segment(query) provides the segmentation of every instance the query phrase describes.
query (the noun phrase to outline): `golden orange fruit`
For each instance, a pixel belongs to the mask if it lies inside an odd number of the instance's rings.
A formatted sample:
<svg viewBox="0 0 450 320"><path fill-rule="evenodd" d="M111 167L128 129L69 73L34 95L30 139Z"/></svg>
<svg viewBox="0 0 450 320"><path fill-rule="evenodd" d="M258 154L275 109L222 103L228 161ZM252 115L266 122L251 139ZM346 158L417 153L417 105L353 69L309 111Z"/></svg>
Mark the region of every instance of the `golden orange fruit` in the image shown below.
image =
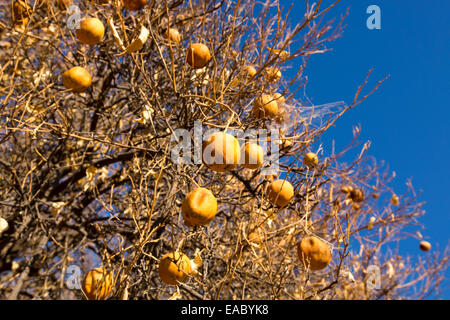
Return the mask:
<svg viewBox="0 0 450 320"><path fill-rule="evenodd" d="M239 142L236 138L229 134L222 132L215 132L208 137L203 143L202 154L203 152L203 163L212 170L218 172L225 172L231 170L236 167L240 160L241 155Z"/></svg>
<svg viewBox="0 0 450 320"><path fill-rule="evenodd" d="M280 207L284 207L290 203L294 196L294 189L291 183L282 179L278 179L270 183L268 190L268 198L271 203Z"/></svg>
<svg viewBox="0 0 450 320"><path fill-rule="evenodd" d="M248 236L248 241L252 243L258 244L263 242L263 238L259 232L256 231L251 233Z"/></svg>
<svg viewBox="0 0 450 320"><path fill-rule="evenodd" d="M375 224L376 218L372 216L371 218L370 216L369 222L367 228L369 230L371 230L373 227L374 222Z"/></svg>
<svg viewBox="0 0 450 320"><path fill-rule="evenodd" d="M177 44L181 42L181 36L177 29L171 28L170 27L168 31L169 33L169 38L172 42L177 43Z"/></svg>
<svg viewBox="0 0 450 320"><path fill-rule="evenodd" d="M341 192L347 194L349 194L352 190L353 192L353 187L349 186L345 186L341 188Z"/></svg>
<svg viewBox="0 0 450 320"><path fill-rule="evenodd" d="M112 285L112 273L107 271L103 268L95 268L87 273L84 279L82 287L83 291L89 300L104 300L111 293Z"/></svg>
<svg viewBox="0 0 450 320"><path fill-rule="evenodd" d="M238 52L237 51L232 49L230 52L230 56L232 59L236 59L238 55Z"/></svg>
<svg viewBox="0 0 450 320"><path fill-rule="evenodd" d="M242 164L243 167L250 169L255 170L261 167L263 163L264 156L264 152L262 147L256 143L246 142L242 148L242 152L244 155L244 161Z"/></svg>
<svg viewBox="0 0 450 320"><path fill-rule="evenodd" d="M187 17L183 14L178 14L177 13L176 20L178 24L182 24L182 25L186 24L187 20L186 22Z"/></svg>
<svg viewBox="0 0 450 320"><path fill-rule="evenodd" d="M282 149L289 149L295 144L293 143L291 138L281 138L280 140L280 144Z"/></svg>
<svg viewBox="0 0 450 320"><path fill-rule="evenodd" d="M201 43L194 43L189 46L189 47L186 54L186 60L188 64L194 68L203 68L210 61L212 57L210 52L207 46Z"/></svg>
<svg viewBox="0 0 450 320"><path fill-rule="evenodd" d="M84 44L89 45L94 45L102 41L105 31L104 25L99 19L95 18L87 18L81 21L79 29L76 30L76 36L79 41Z"/></svg>
<svg viewBox="0 0 450 320"><path fill-rule="evenodd" d="M395 206L399 205L399 197L397 195L393 194L391 200L392 205L396 205Z"/></svg>
<svg viewBox="0 0 450 320"><path fill-rule="evenodd" d="M280 70L276 68L272 67L267 67L264 72L265 74L266 80L271 83L272 83L276 82L280 80L282 75Z"/></svg>
<svg viewBox="0 0 450 320"><path fill-rule="evenodd" d="M431 248L431 244L427 241L421 241L419 246L422 251L429 251Z"/></svg>
<svg viewBox="0 0 450 320"><path fill-rule="evenodd" d="M350 191L349 196L352 200L354 202L361 202L363 201L365 197L363 191L360 189L357 188Z"/></svg>
<svg viewBox="0 0 450 320"><path fill-rule="evenodd" d="M273 96L274 100L276 100L278 104L284 104L286 101L285 97L280 93L278 92L274 93Z"/></svg>
<svg viewBox="0 0 450 320"><path fill-rule="evenodd" d="M184 254L180 252L177 251L166 254L160 259L159 266L159 275L162 281L167 284L172 285L176 285L181 282L185 282L188 278L192 271L190 259Z"/></svg>
<svg viewBox="0 0 450 320"><path fill-rule="evenodd" d="M147 2L147 0L122 0L124 7L128 9L129 10L134 11L142 9L146 4Z"/></svg>
<svg viewBox="0 0 450 320"><path fill-rule="evenodd" d="M91 84L92 79L88 71L82 67L76 66L66 71L63 75L62 80L63 84L66 88L78 93L83 92L88 89Z"/></svg>
<svg viewBox="0 0 450 320"><path fill-rule="evenodd" d="M314 236L309 236L302 239L297 248L297 252L301 263L306 267L308 267L312 270L319 270L323 269L327 267L331 260L331 251L329 245L324 241Z"/></svg>
<svg viewBox="0 0 450 320"><path fill-rule="evenodd" d="M276 123L280 125L288 121L289 120L289 116L288 112L284 106L282 105L280 106L279 104L279 109L277 114L274 120L275 120Z"/></svg>
<svg viewBox="0 0 450 320"><path fill-rule="evenodd" d="M309 167L313 167L317 165L318 163L318 158L316 154L311 152L310 152L306 154L303 161L304 164Z"/></svg>
<svg viewBox="0 0 450 320"><path fill-rule="evenodd" d="M209 224L216 214L217 210L217 201L215 197L211 191L205 188L198 187L187 194L182 204L182 214L189 227L191 225L205 225Z"/></svg>
<svg viewBox="0 0 450 320"><path fill-rule="evenodd" d="M254 66L248 65L249 66L245 66L242 70L243 73L246 78L249 79L253 78L257 73L257 71Z"/></svg>
<svg viewBox="0 0 450 320"><path fill-rule="evenodd" d="M278 113L278 106L277 102L272 95L264 94L263 93L260 97L256 98L253 104L253 108L252 110L253 116L259 119L266 117L271 118L273 118L272 119L276 117Z"/></svg>

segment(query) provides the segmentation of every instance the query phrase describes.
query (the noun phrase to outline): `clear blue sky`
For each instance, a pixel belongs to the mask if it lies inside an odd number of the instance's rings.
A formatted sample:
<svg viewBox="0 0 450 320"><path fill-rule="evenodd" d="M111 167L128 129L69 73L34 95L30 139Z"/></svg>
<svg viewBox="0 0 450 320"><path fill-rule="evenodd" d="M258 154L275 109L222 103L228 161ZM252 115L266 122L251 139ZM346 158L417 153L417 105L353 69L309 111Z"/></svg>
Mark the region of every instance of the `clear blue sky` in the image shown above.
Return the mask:
<svg viewBox="0 0 450 320"><path fill-rule="evenodd" d="M327 45L334 51L313 56L310 60L306 72L309 79L305 92L315 105L344 100L350 104L356 89L362 82L369 69L373 67L372 85L390 73L390 77L377 92L355 109L344 115L322 140L326 151L330 152L333 138L337 147L346 145L352 137L352 125L362 124L361 140L372 140L370 154L378 160L385 160L391 169L397 173L392 186L400 194L406 190L406 180L411 178L416 191L423 191L419 199L426 202L425 208L427 213L420 221L427 227L421 232L435 249L438 244L442 249L449 242L450 228L450 161L450 21L450 0L370 0L344 0L326 16L338 17L350 8L343 37ZM366 20L370 15L366 13L367 6L375 4L381 8L381 30L369 30L366 26ZM400 253L415 255L420 254L417 240L400 241ZM300 20L304 14L304 1L295 1L291 21ZM290 6L291 1L280 0L285 9ZM449 289L443 297L450 300Z"/></svg>

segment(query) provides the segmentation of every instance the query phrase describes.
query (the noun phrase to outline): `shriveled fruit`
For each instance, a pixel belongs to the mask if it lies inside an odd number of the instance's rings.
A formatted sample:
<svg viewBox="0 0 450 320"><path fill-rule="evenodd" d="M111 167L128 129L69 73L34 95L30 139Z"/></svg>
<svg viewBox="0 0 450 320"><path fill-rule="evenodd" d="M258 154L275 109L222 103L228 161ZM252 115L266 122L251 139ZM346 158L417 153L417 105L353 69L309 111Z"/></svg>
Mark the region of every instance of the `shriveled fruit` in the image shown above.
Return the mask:
<svg viewBox="0 0 450 320"><path fill-rule="evenodd" d="M66 88L78 93L83 92L91 85L92 80L90 75L88 71L82 67L76 66L66 71L63 75L62 80L63 84Z"/></svg>
<svg viewBox="0 0 450 320"><path fill-rule="evenodd" d="M78 40L84 44L90 45L94 45L102 41L105 31L104 25L99 19L95 18L87 18L81 21L79 29L76 30L76 36Z"/></svg>
<svg viewBox="0 0 450 320"><path fill-rule="evenodd" d="M284 60L288 58L290 54L288 51L276 49L273 49L269 47L267 47L268 50L279 57L280 59Z"/></svg>
<svg viewBox="0 0 450 320"><path fill-rule="evenodd" d="M284 207L290 203L294 196L294 189L291 183L286 180L279 179L270 183L268 190L268 198L271 203L280 207Z"/></svg>
<svg viewBox="0 0 450 320"><path fill-rule="evenodd" d="M175 43L180 43L181 41L181 36L178 30L173 28L169 28L168 33L169 33L169 37L170 41L174 42Z"/></svg>
<svg viewBox="0 0 450 320"><path fill-rule="evenodd" d="M278 113L278 106L277 102L272 95L264 94L263 94L254 100L252 112L254 117L261 119L262 118L267 117L272 119L276 117Z"/></svg>
<svg viewBox="0 0 450 320"><path fill-rule="evenodd" d="M397 195L393 194L391 200L392 205L396 205L395 206L399 205L399 197Z"/></svg>
<svg viewBox="0 0 450 320"><path fill-rule="evenodd" d="M252 243L258 244L263 242L263 238L259 232L255 231L248 235L248 241Z"/></svg>
<svg viewBox="0 0 450 320"><path fill-rule="evenodd" d="M327 267L331 260L331 251L329 245L324 241L314 236L309 236L302 239L297 248L297 252L301 263L306 267L308 267L312 270L319 270L323 269Z"/></svg>
<svg viewBox="0 0 450 320"><path fill-rule="evenodd" d="M185 282L188 278L191 273L191 264L190 260L184 253L177 251L166 254L160 259L159 266L159 275L162 281L167 284L172 285L176 285L181 282Z"/></svg>
<svg viewBox="0 0 450 320"><path fill-rule="evenodd" d="M130 10L134 11L142 9L145 6L147 2L147 0L122 0L124 7Z"/></svg>
<svg viewBox="0 0 450 320"><path fill-rule="evenodd" d="M431 244L427 241L421 241L419 246L422 251L429 251L431 248Z"/></svg>
<svg viewBox="0 0 450 320"><path fill-rule="evenodd" d="M188 64L194 68L203 68L210 61L212 57L210 52L207 46L201 43L192 43L187 50L186 56L186 60Z"/></svg>
<svg viewBox="0 0 450 320"><path fill-rule="evenodd" d="M104 300L111 293L112 285L112 273L103 268L95 268L87 273L84 279L82 287L84 293L89 300Z"/></svg>
<svg viewBox="0 0 450 320"><path fill-rule="evenodd" d="M278 104L284 104L286 101L285 97L280 93L278 92L274 93L273 96L274 100L276 100Z"/></svg>
<svg viewBox="0 0 450 320"><path fill-rule="evenodd" d="M257 71L254 66L249 65L244 67L243 66L242 72L245 78L250 79L254 77L256 75Z"/></svg>
<svg viewBox="0 0 450 320"><path fill-rule="evenodd" d="M303 161L304 164L309 167L313 167L317 165L318 163L318 158L316 154L311 152L310 152L306 154Z"/></svg>
<svg viewBox="0 0 450 320"><path fill-rule="evenodd" d="M361 202L363 201L365 197L363 191L360 189L357 188L350 191L349 196L352 200L354 202Z"/></svg>
<svg viewBox="0 0 450 320"><path fill-rule="evenodd" d="M211 191L207 189L202 187L198 187L187 194L183 202L182 207L182 215L186 222L190 225L205 225L209 224L216 214L217 210L217 201L215 197Z"/></svg>
<svg viewBox="0 0 450 320"><path fill-rule="evenodd" d="M255 170L261 167L263 163L264 155L263 148L259 145L255 143L248 142L243 145L242 151L244 155L244 161L242 164L243 167L250 169Z"/></svg>
<svg viewBox="0 0 450 320"><path fill-rule="evenodd" d="M292 147L294 144L290 138L282 138L281 137L280 142L281 149L288 149L292 148Z"/></svg>
<svg viewBox="0 0 450 320"><path fill-rule="evenodd" d="M376 220L376 218L372 216L371 218L370 216L369 222L367 228L367 229L371 230L373 227L373 225Z"/></svg>
<svg viewBox="0 0 450 320"><path fill-rule="evenodd" d="M240 152L240 145L236 138L229 134L222 132L215 132L208 137L203 143L203 161L206 166L212 170L218 172L225 172L231 170L239 163L241 155Z"/></svg>
<svg viewBox="0 0 450 320"><path fill-rule="evenodd" d="M279 81L282 75L280 70L274 67L269 67L265 69L265 77L268 82L273 83Z"/></svg>
<svg viewBox="0 0 450 320"><path fill-rule="evenodd" d="M347 194L349 194L352 190L353 192L353 187L349 186L345 186L341 188L341 192Z"/></svg>

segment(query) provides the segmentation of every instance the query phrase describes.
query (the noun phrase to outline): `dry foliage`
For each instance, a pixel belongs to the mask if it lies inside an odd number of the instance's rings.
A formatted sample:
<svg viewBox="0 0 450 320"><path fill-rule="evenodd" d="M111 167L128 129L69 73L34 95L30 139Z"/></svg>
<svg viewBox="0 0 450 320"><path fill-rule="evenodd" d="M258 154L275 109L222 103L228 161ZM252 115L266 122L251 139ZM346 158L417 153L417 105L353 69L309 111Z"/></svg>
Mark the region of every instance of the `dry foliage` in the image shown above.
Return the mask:
<svg viewBox="0 0 450 320"><path fill-rule="evenodd" d="M378 88L383 80L368 89L369 75L357 90L352 103L313 107L296 98L306 83L304 72L309 56L327 51L328 43L341 35L343 19L326 21L331 7L305 1L304 19L292 27L288 10L281 10L277 1L183 0L148 1L144 9L135 11L124 9L120 1L74 1L84 17L97 17L105 25L105 35L99 44L88 46L77 41L75 33L67 27L68 13L60 1L20 1L22 10L13 16L13 2L1 1L0 9L0 215L10 226L0 235L0 297L14 299L56 299L83 298L82 291L67 289L66 270L71 265L79 265L85 274L99 265L114 273L114 282L111 299L390 299L437 296L448 264L448 249L440 253L435 249L421 258L399 256L395 248L395 242L409 236L424 212L413 189L392 202L391 173L367 156L368 144L364 145L352 163L345 163L341 160L345 153L358 147L359 128L355 128L353 141L341 152L317 143L318 138L342 115L359 104ZM271 206L265 190L272 179L240 166L231 171L217 174L203 165L176 165L171 161L172 131L178 128L192 130L196 119L205 127L225 130L266 128L274 125L284 133L280 146L280 177L286 177L295 189L294 199L283 209ZM197 186L209 188L218 200L218 213L208 226L186 227L181 216L181 205L186 194ZM163 284L158 274L159 258L178 249L188 255L198 268L187 282L176 287ZM328 267L319 271L308 270L299 261L296 246L303 236L314 235L328 242L332 249L332 260ZM252 117L252 107L255 97L279 92L286 98L277 121ZM64 71L80 65L89 71L93 82L87 91L78 94L65 89L61 79ZM186 62L186 51L190 43L204 43L210 50L212 58L204 69L193 69ZM367 267L375 264L381 268L381 288L375 291L367 287ZM143 28L148 29L148 39L140 49L138 43L127 54L126 49ZM318 164L310 168L302 163L307 152L318 153ZM284 75L289 68L295 76L289 79ZM118 35L113 36L111 25L115 26ZM352 193L342 187L362 191Z"/></svg>

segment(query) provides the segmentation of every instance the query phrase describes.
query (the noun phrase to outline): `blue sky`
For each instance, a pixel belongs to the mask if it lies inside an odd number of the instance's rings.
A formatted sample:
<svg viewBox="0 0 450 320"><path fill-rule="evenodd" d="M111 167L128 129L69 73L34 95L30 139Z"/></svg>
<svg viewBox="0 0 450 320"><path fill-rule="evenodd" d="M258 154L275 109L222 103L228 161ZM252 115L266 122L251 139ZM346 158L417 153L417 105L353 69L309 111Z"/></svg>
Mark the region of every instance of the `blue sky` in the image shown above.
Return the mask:
<svg viewBox="0 0 450 320"><path fill-rule="evenodd" d="M331 152L331 143L334 139L338 150L352 139L352 126L362 124L361 141L372 141L369 154L379 160L383 160L397 173L392 185L399 195L406 190L406 180L411 178L416 191L422 191L419 201L425 201L427 214L419 220L427 227L421 232L434 248L438 245L443 249L449 241L450 227L450 172L449 168L450 148L450 128L448 119L450 115L450 20L448 16L450 1L446 0L423 1L419 0L344 0L326 16L338 17L350 8L342 38L327 45L333 51L311 57L306 71L309 81L306 87L306 95L317 105L343 100L350 103L357 88L362 82L369 69L374 68L369 85L374 85L389 73L390 77L377 92L356 108L344 115L322 140L326 151ZM378 5L381 10L381 30L369 30L366 26L367 15L366 10L369 5ZM400 241L400 253L414 255L425 254L418 250L418 240ZM291 22L303 18L305 1L295 1L291 16ZM292 1L281 0L282 6L287 9ZM443 297L450 300L449 289Z"/></svg>

